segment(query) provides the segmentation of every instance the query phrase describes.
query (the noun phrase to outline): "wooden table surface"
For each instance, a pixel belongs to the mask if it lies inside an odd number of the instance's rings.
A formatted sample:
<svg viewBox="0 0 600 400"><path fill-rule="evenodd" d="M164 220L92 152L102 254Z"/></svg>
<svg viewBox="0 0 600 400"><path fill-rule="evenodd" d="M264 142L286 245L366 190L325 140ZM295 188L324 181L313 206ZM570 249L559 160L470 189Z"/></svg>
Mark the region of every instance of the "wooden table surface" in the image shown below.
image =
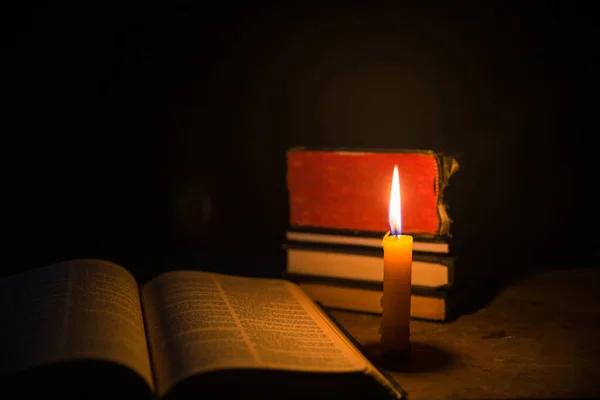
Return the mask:
<svg viewBox="0 0 600 400"><path fill-rule="evenodd" d="M374 315L337 311L330 312L364 347L363 351L374 363L386 369L407 392L409 400L430 399L540 399L600 397L600 269L580 269L540 273L513 284L502 291L484 308L446 324L415 321L411 322L411 339L413 347L409 361L383 364L378 343L378 330L380 318Z"/></svg>

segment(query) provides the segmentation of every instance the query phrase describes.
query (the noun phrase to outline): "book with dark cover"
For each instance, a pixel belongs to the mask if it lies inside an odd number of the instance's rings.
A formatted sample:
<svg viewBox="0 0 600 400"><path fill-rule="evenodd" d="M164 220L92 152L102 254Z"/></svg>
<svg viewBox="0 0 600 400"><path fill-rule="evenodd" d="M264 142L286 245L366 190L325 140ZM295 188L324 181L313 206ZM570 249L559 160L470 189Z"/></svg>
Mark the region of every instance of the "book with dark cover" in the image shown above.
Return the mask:
<svg viewBox="0 0 600 400"><path fill-rule="evenodd" d="M458 170L458 163L454 157L427 150L373 150L351 149L311 149L296 147L287 151L287 185L289 194L290 226L294 228L324 228L382 233L388 230L389 197L393 167L397 165L399 170L402 202L403 233L435 238L450 237L451 219L448 214L443 194L451 175Z"/></svg>
<svg viewBox="0 0 600 400"><path fill-rule="evenodd" d="M382 314L381 299L383 292L383 283L366 282L296 274L285 274L286 278L296 283L315 301L327 308L376 314ZM460 316L461 303L467 295L465 291L454 288L432 288L413 285L411 289L411 307L410 314L412 319L424 320L435 322L448 322Z"/></svg>
<svg viewBox="0 0 600 400"><path fill-rule="evenodd" d="M385 232L348 231L348 230L317 228L307 228L297 227L286 230L286 240L288 243L311 244L322 244L341 245L371 248L380 248ZM413 234L413 251L420 253L451 254L451 244L449 240L438 238L433 238L428 235Z"/></svg>
<svg viewBox="0 0 600 400"><path fill-rule="evenodd" d="M354 246L316 244L299 243L284 243L286 254L286 272L292 274L300 274L378 283L383 282L383 249ZM455 264L455 258L449 255L421 253L413 252L412 279L413 284L425 287L455 286L457 275Z"/></svg>
<svg viewBox="0 0 600 400"><path fill-rule="evenodd" d="M300 287L285 279L253 278L206 272L181 270L166 272L140 285L124 267L106 261L85 259L59 263L0 279L0 382L4 390L21 398L134 398L189 399L194 398L303 399L317 396L331 398L400 399L405 394L370 362Z"/></svg>

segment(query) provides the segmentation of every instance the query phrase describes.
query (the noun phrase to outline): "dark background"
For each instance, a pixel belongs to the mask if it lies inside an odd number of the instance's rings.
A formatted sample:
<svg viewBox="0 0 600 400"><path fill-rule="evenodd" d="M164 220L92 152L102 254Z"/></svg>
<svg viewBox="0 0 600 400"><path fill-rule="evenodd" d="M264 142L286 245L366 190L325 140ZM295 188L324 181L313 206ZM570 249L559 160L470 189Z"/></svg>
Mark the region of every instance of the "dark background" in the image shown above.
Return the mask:
<svg viewBox="0 0 600 400"><path fill-rule="evenodd" d="M593 218L593 179L593 148L584 136L593 132L584 114L585 89L591 82L593 46L592 14L576 2L486 2L421 7L400 3L392 7L342 4L316 7L222 4L112 4L24 7L5 12L8 44L4 56L3 228L5 232L3 272L8 273L74 257L100 257L114 260L144 277L169 268L198 268L266 275L283 273L284 256L280 248L288 218L285 178L285 151L291 145L420 148L458 154L461 167L449 189L454 238L461 256L484 267L510 271L590 265Z"/></svg>

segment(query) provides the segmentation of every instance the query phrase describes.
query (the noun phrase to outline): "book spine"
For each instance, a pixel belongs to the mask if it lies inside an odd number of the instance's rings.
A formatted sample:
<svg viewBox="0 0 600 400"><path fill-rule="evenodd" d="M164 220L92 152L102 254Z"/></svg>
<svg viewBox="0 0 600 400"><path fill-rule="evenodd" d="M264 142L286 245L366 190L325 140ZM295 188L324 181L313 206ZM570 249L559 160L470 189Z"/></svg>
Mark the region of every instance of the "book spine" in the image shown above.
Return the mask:
<svg viewBox="0 0 600 400"><path fill-rule="evenodd" d="M288 228L288 232L321 235L334 235L350 237L369 238L382 239L389 229L389 228L385 231L374 231L352 230L325 227L311 226L294 226ZM442 237L429 233L412 233L413 239L425 242L440 243L449 243L448 238Z"/></svg>
<svg viewBox="0 0 600 400"><path fill-rule="evenodd" d="M383 258L383 247L349 245L332 243L320 243L296 241L287 241L282 244L282 248L286 250L290 249L307 250L318 252L336 254L342 254L361 255L373 257ZM417 251L413 250L413 260L436 263L441 263L446 265L450 265L455 256L449 253L444 253L421 251Z"/></svg>
<svg viewBox="0 0 600 400"><path fill-rule="evenodd" d="M321 231L319 232L307 230L295 230L291 229L286 232L286 243L291 244L295 243L313 245L333 245L353 247L372 248L381 248L381 242L384 234L372 234L354 235L335 232L328 233ZM450 242L441 240L433 239L419 235L413 235L413 252L421 253L446 254L450 254Z"/></svg>

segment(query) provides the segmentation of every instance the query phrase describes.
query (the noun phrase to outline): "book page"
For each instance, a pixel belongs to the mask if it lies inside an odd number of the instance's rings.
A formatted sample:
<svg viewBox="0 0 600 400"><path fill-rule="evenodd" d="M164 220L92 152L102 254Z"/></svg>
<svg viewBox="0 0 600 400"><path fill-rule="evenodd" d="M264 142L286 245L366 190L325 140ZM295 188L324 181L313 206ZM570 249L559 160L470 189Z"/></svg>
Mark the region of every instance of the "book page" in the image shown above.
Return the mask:
<svg viewBox="0 0 600 400"><path fill-rule="evenodd" d="M194 374L212 370L232 368L258 368L303 371L343 372L348 371L365 371L368 364L339 335L295 285L280 279L247 278L193 271L177 271L164 274L156 278L143 288L142 297L148 335L158 394L162 396L176 383Z"/></svg>
<svg viewBox="0 0 600 400"><path fill-rule="evenodd" d="M100 359L119 363L134 370L152 387L153 383L139 295L139 287L132 275L123 268L112 263L98 260L74 260L29 271L0 280L0 372L17 371L61 361L84 359Z"/></svg>

